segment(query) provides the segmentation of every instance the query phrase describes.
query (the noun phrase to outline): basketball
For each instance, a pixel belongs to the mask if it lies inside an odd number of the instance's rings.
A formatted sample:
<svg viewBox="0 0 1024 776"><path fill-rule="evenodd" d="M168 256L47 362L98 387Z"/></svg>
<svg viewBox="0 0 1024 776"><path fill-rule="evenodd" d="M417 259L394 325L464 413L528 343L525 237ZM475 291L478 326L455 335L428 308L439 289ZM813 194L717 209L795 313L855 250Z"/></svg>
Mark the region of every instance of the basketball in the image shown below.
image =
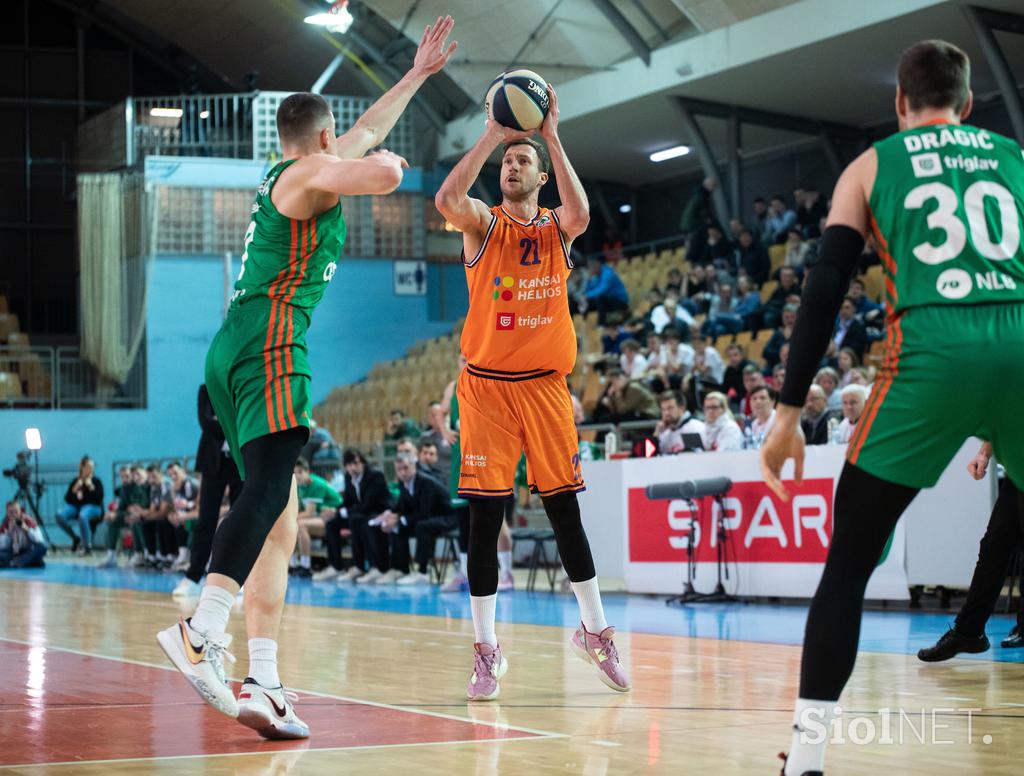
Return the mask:
<svg viewBox="0 0 1024 776"><path fill-rule="evenodd" d="M508 128L527 131L539 128L547 115L549 103L546 81L535 72L523 68L502 73L495 79L488 89L485 100L485 109L487 117Z"/></svg>

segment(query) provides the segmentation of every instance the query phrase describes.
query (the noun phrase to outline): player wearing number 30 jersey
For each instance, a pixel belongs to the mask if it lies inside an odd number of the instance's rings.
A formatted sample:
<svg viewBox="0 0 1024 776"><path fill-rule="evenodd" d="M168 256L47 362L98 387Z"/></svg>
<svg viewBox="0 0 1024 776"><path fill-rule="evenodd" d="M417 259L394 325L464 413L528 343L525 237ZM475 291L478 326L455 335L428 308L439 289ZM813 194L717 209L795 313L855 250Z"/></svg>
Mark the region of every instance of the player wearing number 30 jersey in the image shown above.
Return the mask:
<svg viewBox="0 0 1024 776"><path fill-rule="evenodd" d="M883 364L847 453L847 461L837 485L832 539L825 568L808 615L792 746L783 772L789 776L821 775L826 737L813 734L830 726L840 694L854 667L865 586L898 519L921 487L932 487L968 436L989 440L1015 486L1024 487L1024 417L1018 409L1024 378L1024 160L1019 144L989 131L960 123L971 113L970 66L965 52L944 41L923 41L907 50L900 61L896 102L900 132L874 145L847 168L837 184L818 263L809 273L800 312L791 340L787 372L773 429L762 450L762 470L770 486L784 499L790 494L779 478L784 461L794 457L796 486L801 485L804 448L797 420L806 392L823 353L866 236L873 235L884 266L887 337Z"/></svg>

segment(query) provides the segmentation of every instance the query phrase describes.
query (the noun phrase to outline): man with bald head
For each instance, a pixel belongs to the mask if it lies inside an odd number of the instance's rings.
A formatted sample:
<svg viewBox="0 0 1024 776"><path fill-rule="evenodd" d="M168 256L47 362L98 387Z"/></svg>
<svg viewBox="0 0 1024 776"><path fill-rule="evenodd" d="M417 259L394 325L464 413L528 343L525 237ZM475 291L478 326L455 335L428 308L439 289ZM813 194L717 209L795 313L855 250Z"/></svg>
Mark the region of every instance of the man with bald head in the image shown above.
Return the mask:
<svg viewBox="0 0 1024 776"><path fill-rule="evenodd" d="M828 421L834 418L839 419L840 413L827 409L827 396L824 390L820 385L814 384L809 389L800 422L806 441L807 445L818 445L828 443Z"/></svg>

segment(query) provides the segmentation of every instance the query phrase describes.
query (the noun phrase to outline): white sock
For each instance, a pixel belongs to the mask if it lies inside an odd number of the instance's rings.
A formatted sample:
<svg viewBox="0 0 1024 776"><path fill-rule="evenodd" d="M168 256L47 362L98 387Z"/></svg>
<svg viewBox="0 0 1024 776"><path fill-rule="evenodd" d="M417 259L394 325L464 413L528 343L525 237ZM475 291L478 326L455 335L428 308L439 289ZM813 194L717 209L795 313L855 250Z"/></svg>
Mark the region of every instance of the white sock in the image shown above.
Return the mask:
<svg viewBox="0 0 1024 776"><path fill-rule="evenodd" d="M498 645L495 629L495 614L497 594L487 596L471 596L471 610L475 633L475 642L480 643L486 643L493 647Z"/></svg>
<svg viewBox="0 0 1024 776"><path fill-rule="evenodd" d="M587 631L594 634L600 634L608 625L605 618L597 577L583 582L571 582L571 586L577 600L580 610L582 622Z"/></svg>
<svg viewBox="0 0 1024 776"><path fill-rule="evenodd" d="M113 560L115 557L115 551L108 548L106 556L106 560Z"/></svg>
<svg viewBox="0 0 1024 776"><path fill-rule="evenodd" d="M300 564L302 568L309 569L311 568L311 556L307 555L300 555Z"/></svg>
<svg viewBox="0 0 1024 776"><path fill-rule="evenodd" d="M252 638L248 640L249 658L249 677L255 680L262 686L269 689L281 686L281 682L278 675L277 662L278 643L274 640L267 638Z"/></svg>
<svg viewBox="0 0 1024 776"><path fill-rule="evenodd" d="M191 620L191 628L204 633L221 633L225 632L231 609L235 601L235 596L227 590L217 586L206 584L202 589L199 602Z"/></svg>
<svg viewBox="0 0 1024 776"><path fill-rule="evenodd" d="M458 571L461 575L468 577L468 553L460 552L459 555L459 563L460 565Z"/></svg>
<svg viewBox="0 0 1024 776"><path fill-rule="evenodd" d="M822 701L799 698L796 703L792 739L785 770L786 776L800 776L807 771L823 771L827 743L831 735L831 726L833 720L839 712L839 707L836 701Z"/></svg>
<svg viewBox="0 0 1024 776"><path fill-rule="evenodd" d="M294 568L298 567L299 563L298 554L293 554L289 560L289 568Z"/></svg>
<svg viewBox="0 0 1024 776"><path fill-rule="evenodd" d="M512 573L512 551L497 552L500 574L504 575Z"/></svg>

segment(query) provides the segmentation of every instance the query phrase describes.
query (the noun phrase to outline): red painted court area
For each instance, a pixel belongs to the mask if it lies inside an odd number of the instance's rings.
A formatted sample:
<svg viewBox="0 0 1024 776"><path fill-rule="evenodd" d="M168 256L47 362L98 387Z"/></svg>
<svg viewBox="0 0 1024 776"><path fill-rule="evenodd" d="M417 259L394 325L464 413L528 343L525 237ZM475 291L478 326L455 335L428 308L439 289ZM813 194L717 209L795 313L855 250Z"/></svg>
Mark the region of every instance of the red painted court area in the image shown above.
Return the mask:
<svg viewBox="0 0 1024 776"><path fill-rule="evenodd" d="M253 732L215 712L203 703L176 672L140 665L0 640L0 765L38 764L119 759L270 752L299 749L323 749L525 738L534 734L392 708L300 694L299 711L313 731L313 738L304 742L265 742Z"/></svg>

